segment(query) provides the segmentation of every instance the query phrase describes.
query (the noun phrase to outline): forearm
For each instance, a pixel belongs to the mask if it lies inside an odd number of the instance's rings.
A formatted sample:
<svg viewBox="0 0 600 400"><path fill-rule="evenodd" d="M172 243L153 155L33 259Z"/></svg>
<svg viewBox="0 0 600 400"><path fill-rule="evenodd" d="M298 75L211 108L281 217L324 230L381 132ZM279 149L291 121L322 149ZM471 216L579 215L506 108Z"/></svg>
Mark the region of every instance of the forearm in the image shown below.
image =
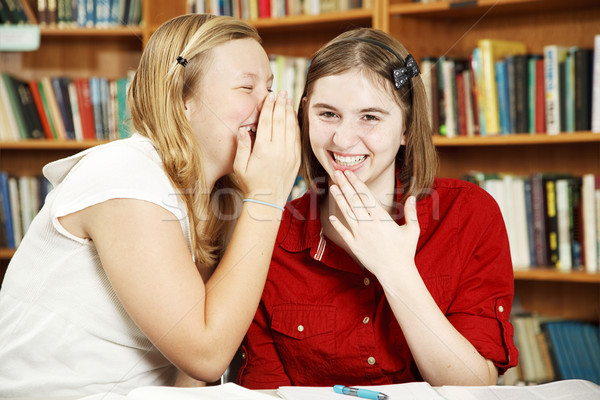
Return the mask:
<svg viewBox="0 0 600 400"><path fill-rule="evenodd" d="M255 314L264 286L281 217L281 211L264 205L245 203L224 256L206 286L205 331L207 342L206 350L214 355L216 359L230 360L240 344Z"/></svg>
<svg viewBox="0 0 600 400"><path fill-rule="evenodd" d="M491 361L485 359L466 338L455 329L438 307L415 268L411 268L404 275L395 280L388 281L384 286L386 297L401 327L415 361L424 380L435 386L446 385L490 385L495 384L497 377L497 370Z"/></svg>

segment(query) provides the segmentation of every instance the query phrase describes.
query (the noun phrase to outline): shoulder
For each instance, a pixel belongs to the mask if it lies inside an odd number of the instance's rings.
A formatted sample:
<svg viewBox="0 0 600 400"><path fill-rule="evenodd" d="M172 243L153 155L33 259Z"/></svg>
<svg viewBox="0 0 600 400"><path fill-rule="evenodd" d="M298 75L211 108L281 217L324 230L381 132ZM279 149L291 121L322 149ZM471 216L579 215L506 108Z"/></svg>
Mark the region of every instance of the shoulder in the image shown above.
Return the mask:
<svg viewBox="0 0 600 400"><path fill-rule="evenodd" d="M499 208L497 202L489 193L479 186L473 183L459 179L449 178L436 178L432 187L433 192L437 192L440 201L447 202L456 203L455 206L460 207L462 212L470 213L487 212L499 212Z"/></svg>

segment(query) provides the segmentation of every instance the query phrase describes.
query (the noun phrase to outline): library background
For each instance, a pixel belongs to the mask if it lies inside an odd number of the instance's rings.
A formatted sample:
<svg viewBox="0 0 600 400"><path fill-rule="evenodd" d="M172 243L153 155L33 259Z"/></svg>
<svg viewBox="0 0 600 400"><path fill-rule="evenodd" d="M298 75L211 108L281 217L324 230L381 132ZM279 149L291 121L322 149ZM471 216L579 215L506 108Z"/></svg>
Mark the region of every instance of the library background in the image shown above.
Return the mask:
<svg viewBox="0 0 600 400"><path fill-rule="evenodd" d="M204 0L0 0L0 271L0 282L13 253L50 187L40 176L44 164L106 141L119 139L131 133L124 98L128 83L151 33L164 21L188 12L207 12L245 18L259 30L272 61L276 89L286 88L298 101L309 56L322 45L342 31L361 26L379 28L399 38L419 62L430 101L434 138L441 160L439 175L473 181L492 194L500 205L509 232L515 279L515 303L512 317L521 364L506 376L506 383L537 383L580 377L600 384L600 260L600 2L596 0L343 0ZM303 193L301 178L292 195Z"/></svg>

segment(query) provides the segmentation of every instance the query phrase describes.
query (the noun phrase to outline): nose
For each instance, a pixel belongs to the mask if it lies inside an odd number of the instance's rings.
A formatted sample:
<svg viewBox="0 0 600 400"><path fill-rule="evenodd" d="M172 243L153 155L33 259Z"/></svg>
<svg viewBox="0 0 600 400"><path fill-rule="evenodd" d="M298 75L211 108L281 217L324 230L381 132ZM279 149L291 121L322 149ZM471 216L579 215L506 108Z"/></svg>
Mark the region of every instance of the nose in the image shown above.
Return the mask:
<svg viewBox="0 0 600 400"><path fill-rule="evenodd" d="M349 149L358 143L360 139L360 135L359 128L348 122L343 121L337 125L333 134L332 140L335 145L341 149Z"/></svg>
<svg viewBox="0 0 600 400"><path fill-rule="evenodd" d="M261 111L267 96L268 96L270 92L266 89L257 92L257 110L259 114Z"/></svg>

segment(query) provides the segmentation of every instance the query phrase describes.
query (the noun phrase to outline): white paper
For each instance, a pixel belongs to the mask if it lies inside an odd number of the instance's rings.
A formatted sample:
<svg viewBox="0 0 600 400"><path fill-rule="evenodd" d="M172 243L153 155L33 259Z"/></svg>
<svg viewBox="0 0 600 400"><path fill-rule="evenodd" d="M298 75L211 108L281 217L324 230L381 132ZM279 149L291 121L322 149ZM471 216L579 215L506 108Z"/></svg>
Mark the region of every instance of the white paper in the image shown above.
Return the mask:
<svg viewBox="0 0 600 400"><path fill-rule="evenodd" d="M588 381L580 380L564 380L538 385L517 387L515 386L495 386L473 387L445 386L438 389L439 393L449 400L560 400L596 400L600 399L600 386Z"/></svg>
<svg viewBox="0 0 600 400"><path fill-rule="evenodd" d="M381 392L389 396L389 400L404 400L408 399L421 400L445 400L427 382L414 382L412 383L376 386L351 386ZM286 400L326 400L330 399L335 400L347 400L351 397L333 392L333 387L303 387L283 386L278 389L279 396Z"/></svg>
<svg viewBox="0 0 600 400"><path fill-rule="evenodd" d="M234 383L227 383L222 385L202 387L190 388L161 387L157 386L153 387L143 387L132 390L127 396L127 399L132 400L194 400L273 400L272 396L244 388Z"/></svg>

